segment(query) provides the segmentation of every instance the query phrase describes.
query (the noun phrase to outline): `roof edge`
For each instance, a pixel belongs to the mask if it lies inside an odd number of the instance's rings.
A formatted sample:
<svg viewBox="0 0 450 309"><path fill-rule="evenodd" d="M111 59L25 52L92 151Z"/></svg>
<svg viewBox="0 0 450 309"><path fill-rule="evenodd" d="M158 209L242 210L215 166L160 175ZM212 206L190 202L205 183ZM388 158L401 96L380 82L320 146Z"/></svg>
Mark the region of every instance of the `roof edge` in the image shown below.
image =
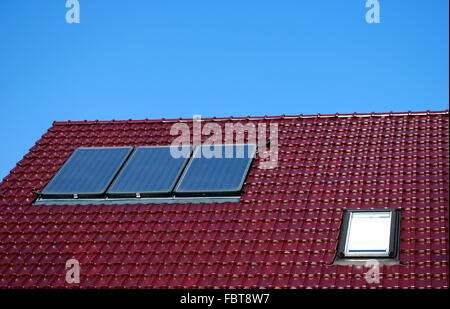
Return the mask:
<svg viewBox="0 0 450 309"><path fill-rule="evenodd" d="M301 114L297 115L291 115L269 116L261 116L233 117L234 116L226 117L221 117L203 118L204 121L228 121L251 120L270 120L293 119L318 118L353 118L388 117L411 116L445 115L449 115L449 109L442 111L430 111L414 112L410 111L406 112L399 112L377 113L374 112L370 113L363 113L341 114L337 113L333 114L317 114L305 115ZM101 124L127 124L150 123L161 122L165 123L170 122L191 122L193 118L180 118L182 117L174 119L167 119L163 118L159 119L152 119L134 120L130 119L126 120L100 120L90 121L86 120L80 121L54 121L53 126L70 125L78 125Z"/></svg>

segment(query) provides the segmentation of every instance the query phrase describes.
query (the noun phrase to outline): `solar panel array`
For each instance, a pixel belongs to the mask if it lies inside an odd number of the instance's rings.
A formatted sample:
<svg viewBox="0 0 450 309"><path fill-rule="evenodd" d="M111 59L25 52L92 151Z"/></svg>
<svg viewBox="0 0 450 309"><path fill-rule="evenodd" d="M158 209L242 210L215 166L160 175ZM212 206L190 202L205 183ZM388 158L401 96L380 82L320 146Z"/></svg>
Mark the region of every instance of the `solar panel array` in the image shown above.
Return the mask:
<svg viewBox="0 0 450 309"><path fill-rule="evenodd" d="M251 145L232 145L198 146L194 149L191 145L181 157L177 147L167 146L123 147L87 148L78 148L43 190L42 198L87 198L110 197L114 198L131 197L203 196L222 196L239 195L256 153L256 145Z"/></svg>

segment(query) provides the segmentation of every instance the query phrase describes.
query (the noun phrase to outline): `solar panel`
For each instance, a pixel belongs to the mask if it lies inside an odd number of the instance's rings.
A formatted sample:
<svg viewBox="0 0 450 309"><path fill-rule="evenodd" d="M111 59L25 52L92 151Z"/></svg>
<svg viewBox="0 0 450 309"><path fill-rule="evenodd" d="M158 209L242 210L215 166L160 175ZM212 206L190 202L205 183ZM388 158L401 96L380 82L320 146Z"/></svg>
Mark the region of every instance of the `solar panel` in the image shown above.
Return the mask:
<svg viewBox="0 0 450 309"><path fill-rule="evenodd" d="M251 144L245 145L217 145L217 156L212 157L209 151L213 151L212 147L208 145L198 146L194 152L193 157L187 166L175 190L176 194L181 196L204 195L236 195L240 193L250 167L256 152L256 145Z"/></svg>
<svg viewBox="0 0 450 309"><path fill-rule="evenodd" d="M117 178L113 183L107 193L111 196L116 197L125 197L129 196L136 197L138 192L140 197L157 196L164 196L169 195L172 191L189 158L193 148L189 147L188 157L174 158L171 154L171 146L150 146L148 147L138 147L127 162Z"/></svg>
<svg viewBox="0 0 450 309"><path fill-rule="evenodd" d="M105 191L131 152L132 147L115 147L93 148L86 148L82 147L75 150L59 171L51 180L44 189L42 193L43 197L74 197L75 194L81 197L94 197L101 196Z"/></svg>

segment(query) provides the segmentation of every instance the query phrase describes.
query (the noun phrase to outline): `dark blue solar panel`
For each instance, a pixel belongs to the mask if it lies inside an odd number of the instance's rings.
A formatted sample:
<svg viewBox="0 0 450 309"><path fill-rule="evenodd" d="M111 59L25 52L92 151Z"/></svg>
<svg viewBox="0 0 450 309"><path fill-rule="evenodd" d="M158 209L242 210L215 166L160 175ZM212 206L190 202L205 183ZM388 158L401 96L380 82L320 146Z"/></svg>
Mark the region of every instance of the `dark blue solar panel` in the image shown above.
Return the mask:
<svg viewBox="0 0 450 309"><path fill-rule="evenodd" d="M139 192L142 196L149 195L168 194L173 190L174 186L190 156L193 147L190 147L186 157L173 157L170 151L171 147L167 146L155 146L153 147L138 147L128 161L108 191L108 194L115 195L135 195ZM171 148L176 149L177 147Z"/></svg>
<svg viewBox="0 0 450 309"><path fill-rule="evenodd" d="M220 145L216 156L212 156L210 152L214 152L212 146L201 146L197 147L181 179L176 188L175 192L181 195L185 194L189 195L218 194L225 194L224 195L237 193L241 190L252 161L256 152L256 145Z"/></svg>
<svg viewBox="0 0 450 309"><path fill-rule="evenodd" d="M104 148L77 148L74 152L54 177L47 185L42 192L44 196L47 195L51 196L80 194L81 195L96 195L103 194L127 158L133 147L106 147Z"/></svg>

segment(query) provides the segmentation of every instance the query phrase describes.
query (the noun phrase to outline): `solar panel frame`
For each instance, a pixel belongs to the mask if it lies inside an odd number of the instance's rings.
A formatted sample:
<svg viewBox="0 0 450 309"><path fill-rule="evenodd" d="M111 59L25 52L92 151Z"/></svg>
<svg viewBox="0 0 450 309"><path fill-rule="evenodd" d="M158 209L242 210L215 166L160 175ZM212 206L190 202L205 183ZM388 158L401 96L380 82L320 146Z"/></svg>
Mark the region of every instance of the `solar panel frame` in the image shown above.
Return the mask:
<svg viewBox="0 0 450 309"><path fill-rule="evenodd" d="M183 183L183 181L189 170L194 161L199 158L196 157L197 153L201 147L207 146L211 147L213 145L201 145L196 147L193 152L191 158L188 163L183 172L174 190L175 196L179 196L183 197L190 196L241 196L246 180L247 179L256 156L258 148L256 144L220 144L219 146L253 146L252 154L247 163L245 167L245 170L239 182L239 185L233 189L227 190L180 190L180 187Z"/></svg>
<svg viewBox="0 0 450 309"><path fill-rule="evenodd" d="M152 197L167 197L173 195L173 191L179 180L181 175L186 167L192 156L193 147L190 145L189 153L189 157L185 158L182 157L177 159L185 159L181 166L169 189L167 190L151 190L147 191L143 190L135 191L113 191L115 186L120 180L122 173L126 171L129 166L134 163L134 159L140 149L165 148L176 147L178 146L165 146L159 145L157 146L140 146L136 148L127 161L117 176L111 184L106 193L107 196L113 198L118 198L137 197L137 193L140 195L138 196L143 198Z"/></svg>
<svg viewBox="0 0 450 309"><path fill-rule="evenodd" d="M120 147L80 147L74 150L67 160L64 163L61 167L46 185L42 191L40 195L43 198L96 198L103 197L112 182L132 153L134 148L131 146L124 146ZM79 152L87 150L100 150L98 149L105 150L112 149L117 149L128 150L124 155L122 159L118 163L117 167L111 173L105 181L104 186L100 190L96 191L80 191L76 192L72 191L58 191L53 189L53 191L49 191L48 188L55 184L59 177L62 177L60 172L65 172L69 167L72 163Z"/></svg>

